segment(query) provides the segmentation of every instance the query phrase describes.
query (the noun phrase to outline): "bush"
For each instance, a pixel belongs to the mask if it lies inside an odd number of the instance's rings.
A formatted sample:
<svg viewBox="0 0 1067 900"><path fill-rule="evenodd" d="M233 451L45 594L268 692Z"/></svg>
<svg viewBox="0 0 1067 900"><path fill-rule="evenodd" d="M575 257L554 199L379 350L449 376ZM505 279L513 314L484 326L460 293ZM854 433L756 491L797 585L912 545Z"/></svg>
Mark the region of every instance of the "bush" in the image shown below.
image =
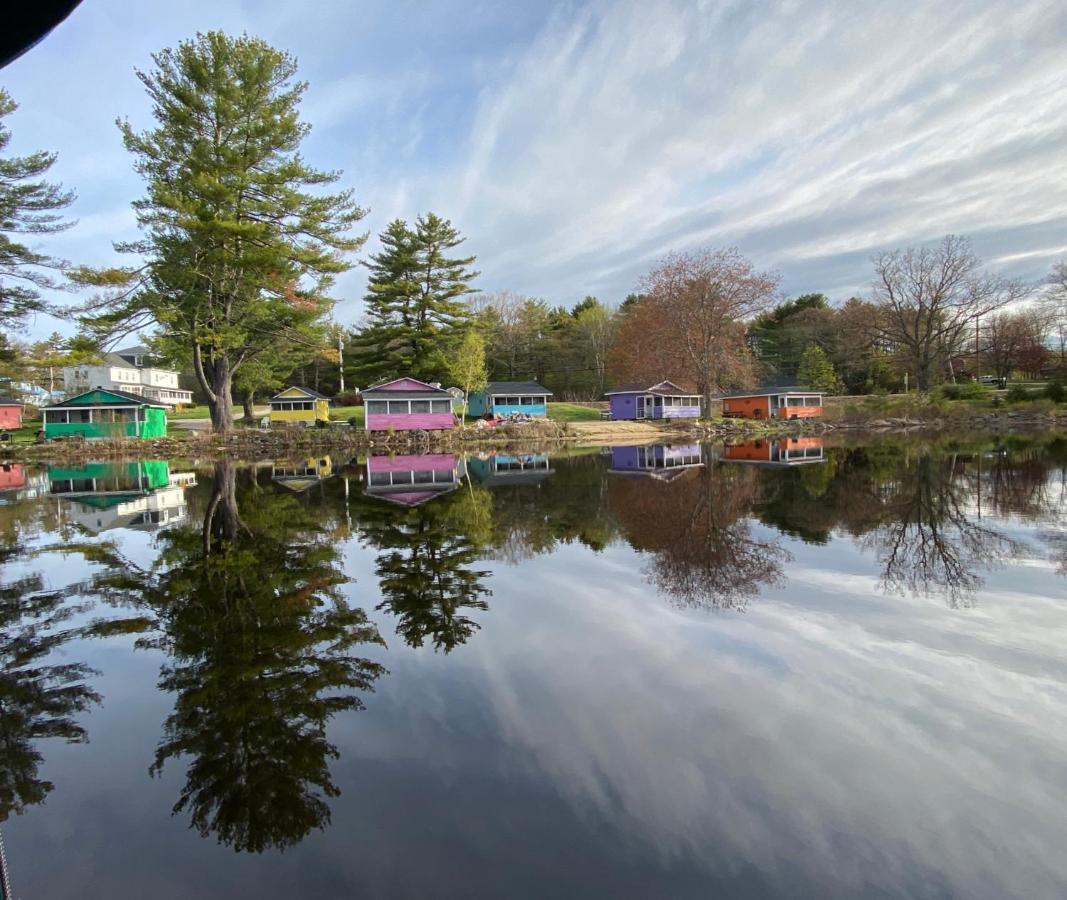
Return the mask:
<svg viewBox="0 0 1067 900"><path fill-rule="evenodd" d="M971 400L987 398L991 392L988 386L978 382L968 381L955 384L944 384L935 390L934 395L949 400Z"/></svg>
<svg viewBox="0 0 1067 900"><path fill-rule="evenodd" d="M362 396L359 392L353 391L347 391L337 396L337 405L347 407L362 405Z"/></svg>
<svg viewBox="0 0 1067 900"><path fill-rule="evenodd" d="M348 420L348 424L353 427L357 427L359 423L359 419L355 416L351 416Z"/></svg>
<svg viewBox="0 0 1067 900"><path fill-rule="evenodd" d="M1037 395L1032 391L1024 386L1019 384L1014 384L1008 389L1007 396L1007 400L1011 403L1030 402L1037 399Z"/></svg>
<svg viewBox="0 0 1067 900"><path fill-rule="evenodd" d="M1044 392L1044 396L1055 403L1063 403L1067 398L1067 386L1061 381L1057 380L1047 384Z"/></svg>

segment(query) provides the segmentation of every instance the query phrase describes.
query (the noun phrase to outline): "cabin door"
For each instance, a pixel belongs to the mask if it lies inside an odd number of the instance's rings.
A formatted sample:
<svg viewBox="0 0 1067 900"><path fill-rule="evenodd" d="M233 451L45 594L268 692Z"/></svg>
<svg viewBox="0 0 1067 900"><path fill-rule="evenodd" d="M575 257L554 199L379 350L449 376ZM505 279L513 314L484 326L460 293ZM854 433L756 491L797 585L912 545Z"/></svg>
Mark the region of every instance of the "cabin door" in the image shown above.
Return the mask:
<svg viewBox="0 0 1067 900"><path fill-rule="evenodd" d="M636 419L643 419L651 416L653 412L653 398L650 396L642 396L637 396L636 405Z"/></svg>

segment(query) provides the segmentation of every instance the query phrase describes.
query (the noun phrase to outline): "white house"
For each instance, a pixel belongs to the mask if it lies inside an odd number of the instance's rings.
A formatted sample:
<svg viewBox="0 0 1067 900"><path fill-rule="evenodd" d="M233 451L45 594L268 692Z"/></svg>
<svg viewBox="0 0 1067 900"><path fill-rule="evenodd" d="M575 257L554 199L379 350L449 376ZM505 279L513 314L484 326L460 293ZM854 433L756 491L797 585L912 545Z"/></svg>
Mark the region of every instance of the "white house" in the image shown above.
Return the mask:
<svg viewBox="0 0 1067 900"><path fill-rule="evenodd" d="M119 389L170 407L188 404L192 401L192 392L179 387L178 372L153 366L148 349L142 346L135 346L106 354L101 364L64 367L63 373L65 389L68 395L98 387L108 389Z"/></svg>

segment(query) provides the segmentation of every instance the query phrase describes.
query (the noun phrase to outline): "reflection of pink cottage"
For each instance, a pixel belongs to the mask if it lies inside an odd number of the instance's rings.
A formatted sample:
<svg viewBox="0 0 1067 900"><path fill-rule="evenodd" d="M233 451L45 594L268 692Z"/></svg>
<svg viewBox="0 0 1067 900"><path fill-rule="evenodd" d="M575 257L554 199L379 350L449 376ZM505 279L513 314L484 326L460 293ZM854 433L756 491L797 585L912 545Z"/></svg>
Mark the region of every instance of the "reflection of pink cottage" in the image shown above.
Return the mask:
<svg viewBox="0 0 1067 900"><path fill-rule="evenodd" d="M457 457L451 454L420 454L416 455L370 456L367 460L367 471L366 494L405 506L415 506L455 489L458 485L459 469Z"/></svg>
<svg viewBox="0 0 1067 900"><path fill-rule="evenodd" d="M411 378L405 377L374 386L361 391L365 407L365 426L368 431L448 430L455 427L455 418L452 411L452 396L440 387Z"/></svg>

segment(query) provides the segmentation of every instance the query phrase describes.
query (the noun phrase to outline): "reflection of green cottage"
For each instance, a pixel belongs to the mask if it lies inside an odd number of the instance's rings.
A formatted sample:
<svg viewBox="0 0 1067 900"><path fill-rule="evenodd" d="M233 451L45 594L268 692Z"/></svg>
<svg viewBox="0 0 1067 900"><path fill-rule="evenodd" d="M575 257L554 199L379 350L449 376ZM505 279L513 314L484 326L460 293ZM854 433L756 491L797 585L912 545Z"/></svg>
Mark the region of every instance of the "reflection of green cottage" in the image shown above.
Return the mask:
<svg viewBox="0 0 1067 900"><path fill-rule="evenodd" d="M115 389L95 388L56 404L44 407L42 411L44 435L46 440L79 436L87 438L120 438L131 437L144 438L165 437L167 429L165 408L138 395Z"/></svg>
<svg viewBox="0 0 1067 900"><path fill-rule="evenodd" d="M170 482L169 464L165 461L143 461L128 463L91 463L75 468L51 466L47 470L50 494L105 508L123 502L127 499L167 487Z"/></svg>

